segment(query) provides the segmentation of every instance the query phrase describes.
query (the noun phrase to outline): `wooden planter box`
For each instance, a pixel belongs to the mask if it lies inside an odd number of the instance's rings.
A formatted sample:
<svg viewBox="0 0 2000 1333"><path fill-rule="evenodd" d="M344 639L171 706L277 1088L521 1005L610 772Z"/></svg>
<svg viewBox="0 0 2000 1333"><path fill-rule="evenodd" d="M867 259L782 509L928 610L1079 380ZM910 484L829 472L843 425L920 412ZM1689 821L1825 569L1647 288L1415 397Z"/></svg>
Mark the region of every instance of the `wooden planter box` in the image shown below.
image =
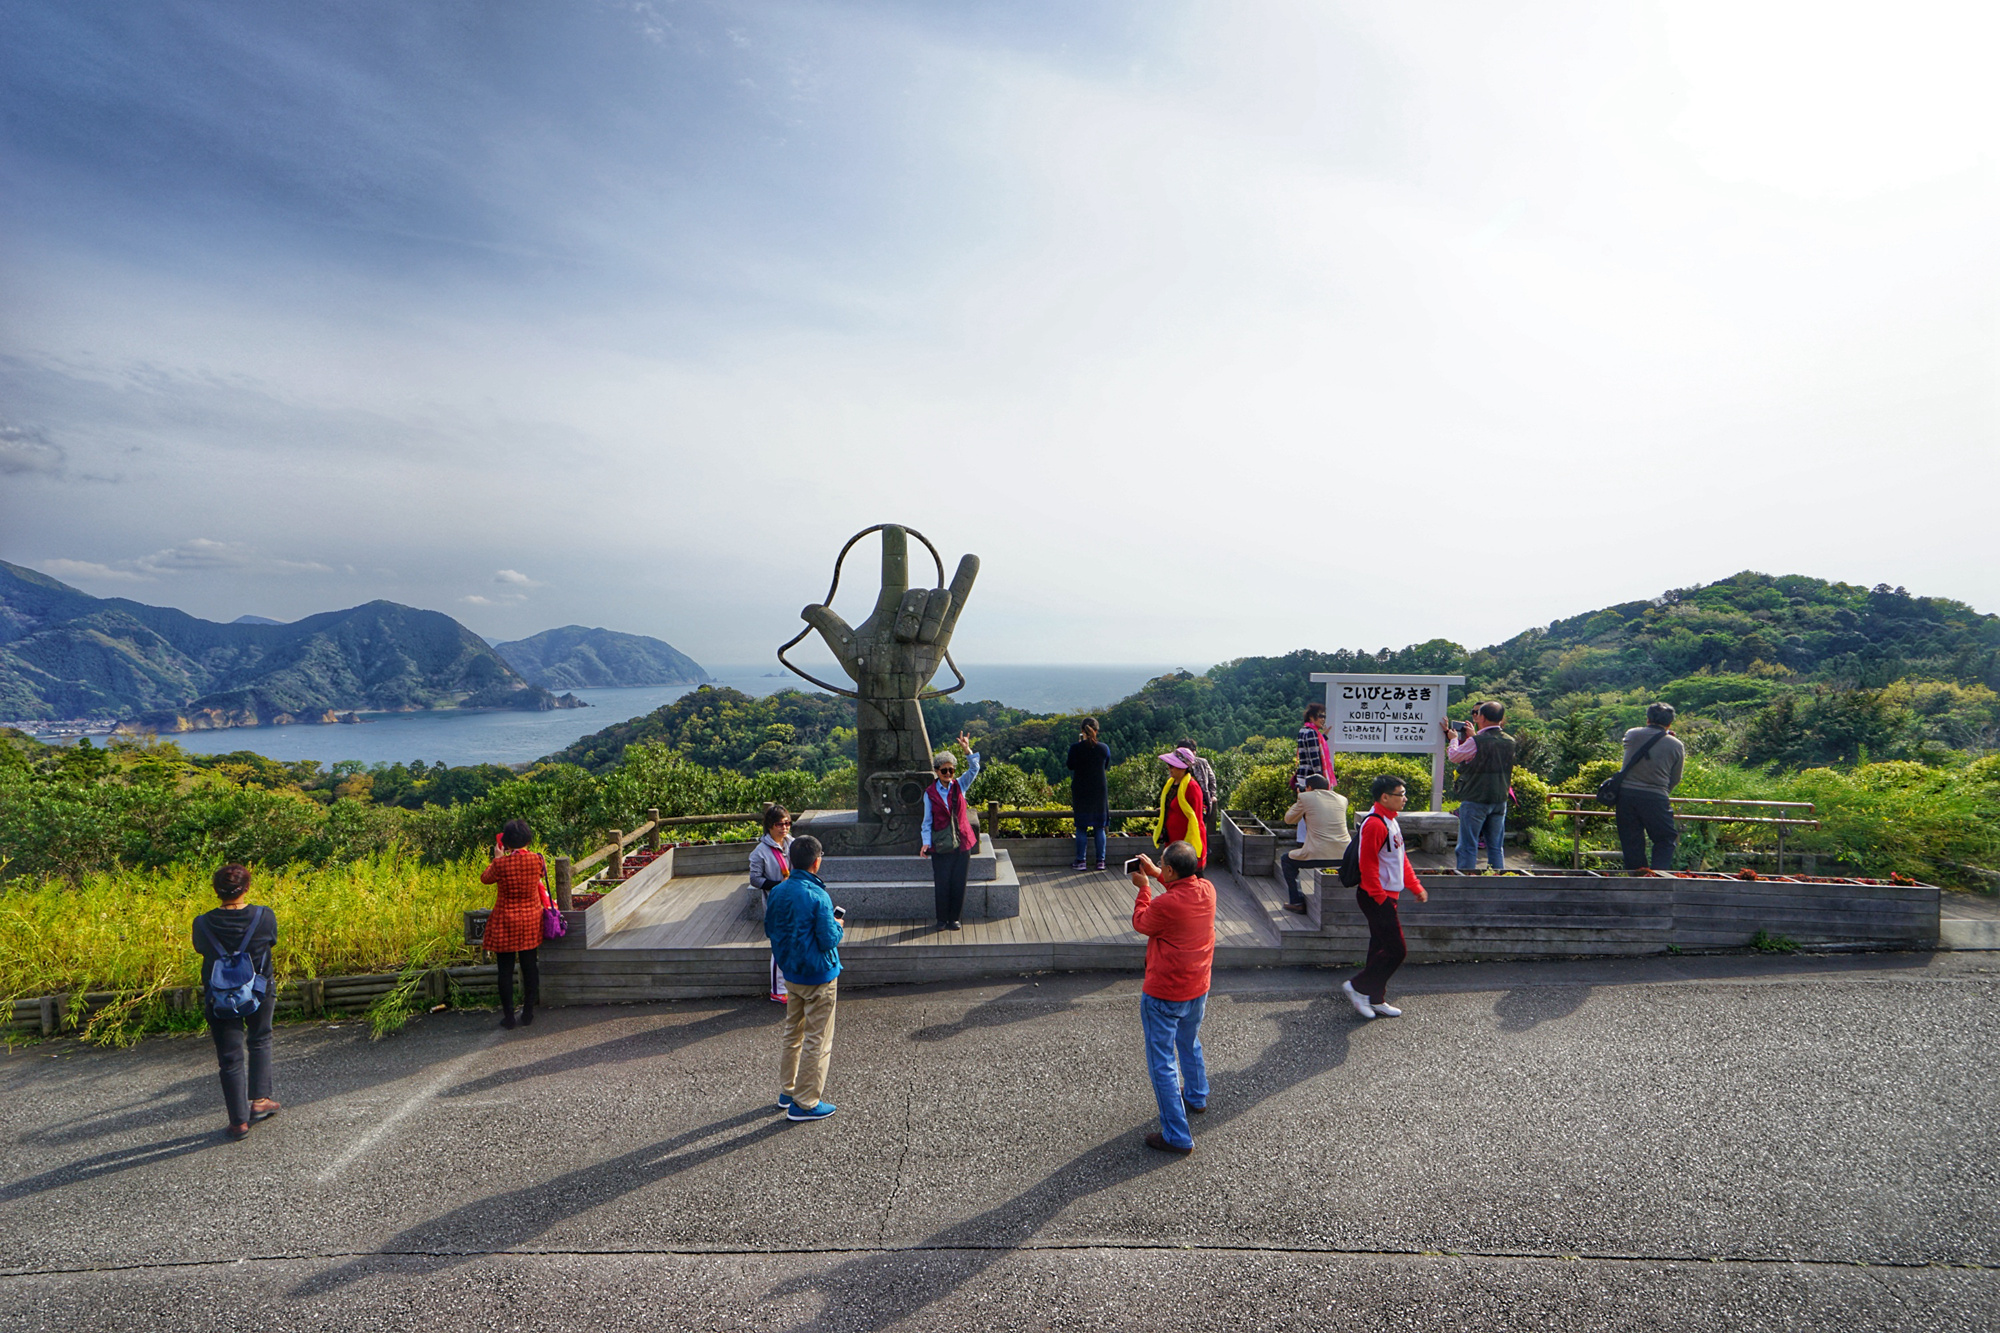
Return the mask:
<svg viewBox="0 0 2000 1333"><path fill-rule="evenodd" d="M1281 826L1282 834L1246 811L1225 811L1220 820L1229 868L1239 875L1249 877L1267 877L1277 874L1275 859L1282 842L1286 847L1295 841L1295 832L1288 826Z"/></svg>

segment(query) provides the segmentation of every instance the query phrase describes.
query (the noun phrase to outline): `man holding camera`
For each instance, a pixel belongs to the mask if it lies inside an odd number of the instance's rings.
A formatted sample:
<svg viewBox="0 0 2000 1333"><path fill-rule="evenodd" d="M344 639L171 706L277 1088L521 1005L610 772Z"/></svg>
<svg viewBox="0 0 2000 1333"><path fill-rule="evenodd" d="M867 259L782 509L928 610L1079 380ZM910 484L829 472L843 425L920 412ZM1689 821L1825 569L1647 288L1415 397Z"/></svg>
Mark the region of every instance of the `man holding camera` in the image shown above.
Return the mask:
<svg viewBox="0 0 2000 1333"><path fill-rule="evenodd" d="M1190 843L1175 840L1163 849L1161 866L1142 855L1125 863L1137 893L1132 920L1133 930L1149 938L1140 1009L1148 1064L1160 1114L1161 1130L1146 1135L1148 1148L1185 1155L1194 1149L1187 1115L1205 1112L1209 1090L1199 1033L1209 989L1215 942L1216 894L1212 883L1198 876L1200 857ZM1151 892L1154 879L1163 890L1157 897Z"/></svg>
<svg viewBox="0 0 2000 1333"><path fill-rule="evenodd" d="M1471 721L1459 724L1453 741L1447 747L1446 758L1458 767L1459 826L1455 868L1463 875L1475 871L1479 842L1485 840L1490 868L1497 873L1505 870L1504 855L1505 822L1517 744L1500 730L1505 713L1504 704L1488 700L1474 709ZM1451 724L1440 722L1448 735L1454 733Z"/></svg>
<svg viewBox="0 0 2000 1333"><path fill-rule="evenodd" d="M1671 870L1679 835L1669 796L1682 778L1686 746L1670 732L1677 713L1671 704L1656 701L1647 708L1647 726L1629 729L1623 739L1624 765L1616 809L1616 823L1626 870L1630 874L1648 866L1655 870ZM1650 861L1646 855L1649 834L1652 844Z"/></svg>
<svg viewBox="0 0 2000 1333"><path fill-rule="evenodd" d="M763 925L788 986L781 1053L779 1106L792 1121L820 1120L836 1112L835 1104L821 1097L829 1068L840 965L838 946L844 934L843 911L835 906L818 874L824 850L812 835L793 838L789 850L791 869L787 878L769 890Z"/></svg>

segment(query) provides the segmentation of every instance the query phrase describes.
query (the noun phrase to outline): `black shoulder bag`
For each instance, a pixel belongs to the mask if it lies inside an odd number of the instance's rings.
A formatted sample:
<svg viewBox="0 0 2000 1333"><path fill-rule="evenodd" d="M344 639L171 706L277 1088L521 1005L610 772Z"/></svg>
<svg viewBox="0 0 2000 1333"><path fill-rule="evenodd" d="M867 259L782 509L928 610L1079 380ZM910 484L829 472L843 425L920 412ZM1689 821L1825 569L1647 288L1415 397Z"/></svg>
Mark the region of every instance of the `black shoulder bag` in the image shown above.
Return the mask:
<svg viewBox="0 0 2000 1333"><path fill-rule="evenodd" d="M1601 784L1596 793L1596 798L1600 803L1615 806L1619 799L1625 777L1636 764L1645 758L1648 752L1668 733L1663 729L1651 738L1624 764L1619 772L1608 778Z"/></svg>
<svg viewBox="0 0 2000 1333"><path fill-rule="evenodd" d="M1343 887L1354 888L1360 886L1362 879L1359 857L1362 830L1365 826L1368 818L1381 818L1372 810L1355 830L1344 853L1337 872L1339 882ZM1384 820L1385 830L1388 823Z"/></svg>

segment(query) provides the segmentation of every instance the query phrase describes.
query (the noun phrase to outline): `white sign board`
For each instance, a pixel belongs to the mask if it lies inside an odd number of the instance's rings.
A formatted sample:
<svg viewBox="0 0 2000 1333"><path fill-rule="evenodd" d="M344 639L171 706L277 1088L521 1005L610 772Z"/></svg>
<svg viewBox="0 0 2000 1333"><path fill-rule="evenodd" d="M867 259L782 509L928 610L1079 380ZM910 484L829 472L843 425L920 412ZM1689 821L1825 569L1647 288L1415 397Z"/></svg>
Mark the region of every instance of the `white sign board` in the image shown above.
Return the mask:
<svg viewBox="0 0 2000 1333"><path fill-rule="evenodd" d="M1450 686L1465 683L1461 676L1350 675L1314 673L1309 679L1326 687L1329 748L1334 751L1423 752L1433 755L1431 809L1441 811L1447 734L1440 724L1445 720Z"/></svg>

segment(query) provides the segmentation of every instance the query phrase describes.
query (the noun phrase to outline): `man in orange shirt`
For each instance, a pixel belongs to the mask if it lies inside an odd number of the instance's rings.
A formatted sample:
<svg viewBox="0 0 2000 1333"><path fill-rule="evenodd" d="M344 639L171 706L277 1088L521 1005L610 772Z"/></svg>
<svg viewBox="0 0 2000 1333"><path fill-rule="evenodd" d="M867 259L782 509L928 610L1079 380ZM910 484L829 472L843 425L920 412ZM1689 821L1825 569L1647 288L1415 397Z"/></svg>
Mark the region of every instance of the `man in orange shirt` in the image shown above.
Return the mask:
<svg viewBox="0 0 2000 1333"><path fill-rule="evenodd" d="M1202 859L1187 841L1175 841L1164 847L1161 867L1142 855L1130 879L1138 890L1132 920L1133 930L1149 938L1140 1007L1149 1069L1160 1112L1161 1130L1147 1134L1148 1148L1185 1155L1194 1149L1187 1115L1205 1111L1209 1090L1199 1033L1210 983L1215 941L1216 894L1212 884L1198 875ZM1163 891L1155 897L1150 881L1158 879Z"/></svg>

